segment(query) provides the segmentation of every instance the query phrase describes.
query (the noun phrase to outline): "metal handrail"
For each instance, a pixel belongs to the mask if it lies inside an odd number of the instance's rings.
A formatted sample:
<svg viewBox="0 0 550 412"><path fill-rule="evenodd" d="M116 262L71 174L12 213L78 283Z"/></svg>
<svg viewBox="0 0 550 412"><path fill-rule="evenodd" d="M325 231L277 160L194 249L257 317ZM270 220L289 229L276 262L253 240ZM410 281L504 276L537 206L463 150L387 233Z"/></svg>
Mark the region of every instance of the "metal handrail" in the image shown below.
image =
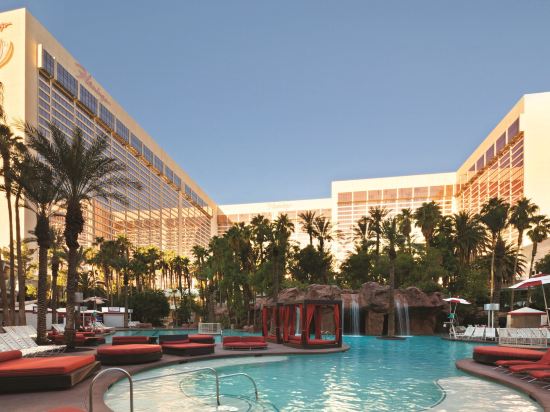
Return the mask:
<svg viewBox="0 0 550 412"><path fill-rule="evenodd" d="M216 379L216 397L217 405L220 406L220 394L219 375L217 371L213 368L207 367L196 369L191 370L167 374L139 379L133 382L138 382L150 380L167 377L180 375L194 373L204 371L208 371L213 373Z"/></svg>
<svg viewBox="0 0 550 412"><path fill-rule="evenodd" d="M258 391L257 386L253 378L247 374L245 373L235 373L233 374L223 375L219 376L220 380L221 378L225 378L239 376L243 376L250 380L252 383L254 387L255 393L255 398L257 402L259 398L258 395Z"/></svg>
<svg viewBox="0 0 550 412"><path fill-rule="evenodd" d="M131 376L129 372L124 369L120 368L109 368L99 372L93 379L90 385L89 392L89 412L93 412L93 388L95 383L99 377L107 373L116 371L121 372L128 378L130 387L130 412L134 412L133 391L133 381Z"/></svg>

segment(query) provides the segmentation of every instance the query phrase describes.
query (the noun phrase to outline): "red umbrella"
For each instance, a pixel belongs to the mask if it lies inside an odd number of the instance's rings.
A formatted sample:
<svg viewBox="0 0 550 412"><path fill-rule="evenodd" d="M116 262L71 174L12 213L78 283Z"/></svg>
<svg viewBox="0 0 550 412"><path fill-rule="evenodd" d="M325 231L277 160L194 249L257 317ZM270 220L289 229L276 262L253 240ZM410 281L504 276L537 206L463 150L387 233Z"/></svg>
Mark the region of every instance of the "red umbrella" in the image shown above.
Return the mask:
<svg viewBox="0 0 550 412"><path fill-rule="evenodd" d="M527 289L531 287L543 286L550 283L550 275L546 274L538 274L534 276L509 287L511 289ZM543 293L546 315L547 313L547 323L548 321L548 307L544 287L543 288Z"/></svg>

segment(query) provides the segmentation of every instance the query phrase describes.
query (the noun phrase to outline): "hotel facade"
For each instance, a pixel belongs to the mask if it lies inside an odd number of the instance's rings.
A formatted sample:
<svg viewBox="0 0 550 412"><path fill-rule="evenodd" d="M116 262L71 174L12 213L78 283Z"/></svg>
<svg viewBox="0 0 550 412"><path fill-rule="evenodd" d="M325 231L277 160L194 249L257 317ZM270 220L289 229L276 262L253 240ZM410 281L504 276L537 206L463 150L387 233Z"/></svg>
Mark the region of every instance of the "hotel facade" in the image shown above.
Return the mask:
<svg viewBox="0 0 550 412"><path fill-rule="evenodd" d="M89 246L99 237L110 239L123 234L136 246L153 245L185 255L190 255L193 244L207 245L212 234L216 205L197 184L109 94L75 58L24 8L0 13L0 81L3 86L3 101L8 123L24 121L35 125L48 136L50 122L70 136L75 127L80 128L87 144L102 134L109 140L109 155L126 165L128 175L142 184L142 190L129 189L124 192L130 204L124 205L114 200L108 201L94 199L85 209L86 227L79 241L84 246ZM0 206L0 246L8 246L8 229L7 207L3 199ZM22 236L28 237L35 224L32 212L22 209Z"/></svg>
<svg viewBox="0 0 550 412"><path fill-rule="evenodd" d="M340 181L332 182L330 197L319 199L228 205L217 205L119 104L108 93L79 62L75 60L33 16L24 9L0 13L0 81L3 85L3 102L9 122L22 120L36 125L46 133L50 121L68 134L76 127L80 128L87 143L99 135L108 136L111 155L126 164L129 174L143 185L142 191L126 190L130 205L96 199L86 208L86 227L81 239L83 245L88 246L98 237L109 239L122 234L139 246L154 245L189 257L194 244L206 246L213 235L222 235L233 223L248 223L258 213L272 220L286 212L297 227L292 239L303 246L309 241L301 227L299 213L310 210L330 219L335 232L330 246L338 261L342 261L354 246L353 229L359 219L367 214L370 207L383 206L393 215L405 208L417 209L423 202L436 201L446 215L462 210L479 211L483 202L497 195L512 204L525 195L539 205L541 213L550 215L550 93L527 94L519 100L456 171L447 173ZM0 246L8 245L6 201L0 201ZM23 211L22 234L25 238L35 225L31 212ZM550 249L542 244L540 254ZM418 230L415 234L418 240L422 239ZM529 242L526 238L524 247L529 248Z"/></svg>
<svg viewBox="0 0 550 412"><path fill-rule="evenodd" d="M257 213L270 217L280 213L289 213L292 219L301 212L295 206L301 202L313 210L323 210L323 215L330 215L335 234L331 247L336 259L341 262L354 247L354 228L361 217L367 215L370 207L380 206L386 208L392 216L405 208L416 209L424 202L435 201L440 207L445 216L465 209L475 213L479 212L482 204L492 197L499 197L512 204L524 196L533 200L540 208L540 213L550 216L550 93L525 94L498 123L456 172L422 175L340 181L332 182L331 197L312 201L297 201L232 205L220 205L218 211L218 234L233 223L242 221L247 222ZM550 241L539 244L539 257L550 251ZM297 233L293 239L304 245L307 238ZM524 253L530 254L530 240L525 236ZM417 228L412 234L419 240L423 239ZM511 241L513 234L511 230L506 234ZM295 229L300 232L300 224ZM284 205L290 206L286 211Z"/></svg>

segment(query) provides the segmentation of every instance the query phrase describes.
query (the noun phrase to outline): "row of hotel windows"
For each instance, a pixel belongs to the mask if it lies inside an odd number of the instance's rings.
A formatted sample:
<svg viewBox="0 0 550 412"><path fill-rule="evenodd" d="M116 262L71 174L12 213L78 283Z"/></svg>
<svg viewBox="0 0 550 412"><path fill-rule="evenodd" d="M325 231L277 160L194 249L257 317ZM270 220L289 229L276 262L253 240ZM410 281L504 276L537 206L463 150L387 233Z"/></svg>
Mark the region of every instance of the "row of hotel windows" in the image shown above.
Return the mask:
<svg viewBox="0 0 550 412"><path fill-rule="evenodd" d="M42 49L42 69L46 72L53 78L73 97L79 100L91 114L98 117L102 123L121 138L142 156L150 164L162 174L180 190L182 187L182 179L167 166L134 134L102 104L98 102L97 98L81 84L52 56L44 49ZM198 194L185 184L185 193L196 203L201 207L208 210L208 205Z"/></svg>
<svg viewBox="0 0 550 412"><path fill-rule="evenodd" d="M338 204L358 203L373 202L378 203L382 201L410 200L425 199L435 199L452 198L454 193L453 190L453 185L439 185L435 186L401 188L348 192L342 192L338 193Z"/></svg>
<svg viewBox="0 0 550 412"><path fill-rule="evenodd" d="M118 234L126 234L133 243L139 246L156 244L163 249L188 254L194 244L207 245L210 235L210 219L194 203L188 202L186 198L150 169L134 155L126 150L117 140L109 137L111 155L127 165L127 173L133 178L141 183L143 187L141 191L129 189L124 194L128 197L129 205L123 205L115 201L107 202L96 200L86 213L87 225L80 239L82 244L90 245L96 237L112 238ZM38 105L39 113L38 120L46 134L49 121L55 124L69 136L76 125L81 128L85 144L91 144L94 138L104 133L104 129L62 93L57 91L56 87L51 85L49 80L39 75Z"/></svg>

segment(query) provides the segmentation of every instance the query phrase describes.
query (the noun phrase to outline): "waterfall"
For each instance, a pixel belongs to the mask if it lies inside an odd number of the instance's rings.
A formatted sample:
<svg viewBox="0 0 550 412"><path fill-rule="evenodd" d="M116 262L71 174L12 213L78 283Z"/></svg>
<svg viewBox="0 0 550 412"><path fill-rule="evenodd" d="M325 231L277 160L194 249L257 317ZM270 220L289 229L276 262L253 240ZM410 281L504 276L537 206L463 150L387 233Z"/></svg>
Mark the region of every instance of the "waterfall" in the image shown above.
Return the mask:
<svg viewBox="0 0 550 412"><path fill-rule="evenodd" d="M301 328L300 315L301 317L300 309L298 308L296 308L296 319L295 336L300 335L301 335Z"/></svg>
<svg viewBox="0 0 550 412"><path fill-rule="evenodd" d="M358 294L351 294L350 308L351 330L351 335L360 335L360 310L358 300Z"/></svg>
<svg viewBox="0 0 550 412"><path fill-rule="evenodd" d="M398 336L410 336L410 323L408 303L404 299L403 301L400 297L395 300L395 305L397 314L398 326Z"/></svg>

